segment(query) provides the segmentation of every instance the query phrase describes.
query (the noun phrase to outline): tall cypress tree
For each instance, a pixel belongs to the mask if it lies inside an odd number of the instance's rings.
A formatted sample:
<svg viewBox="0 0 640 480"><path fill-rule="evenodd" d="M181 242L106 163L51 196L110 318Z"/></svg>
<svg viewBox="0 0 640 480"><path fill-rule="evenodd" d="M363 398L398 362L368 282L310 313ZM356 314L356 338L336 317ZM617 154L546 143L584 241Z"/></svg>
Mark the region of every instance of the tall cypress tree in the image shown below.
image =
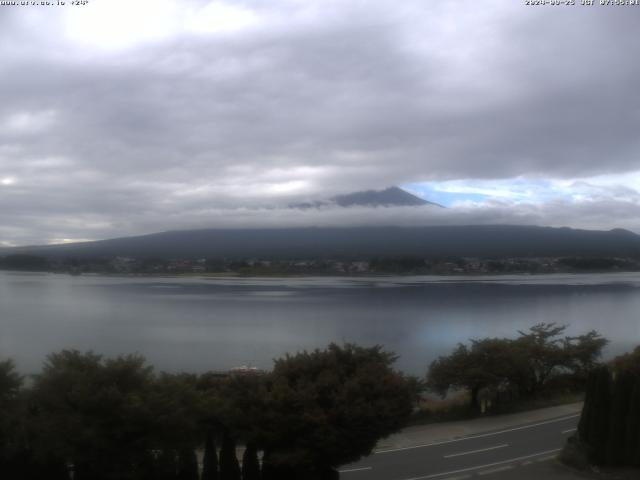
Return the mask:
<svg viewBox="0 0 640 480"><path fill-rule="evenodd" d="M640 466L640 376L635 377L634 387L629 402L629 408L626 421L625 444L625 464L633 466Z"/></svg>
<svg viewBox="0 0 640 480"><path fill-rule="evenodd" d="M611 373L608 367L604 366L597 369L592 400L593 413L590 418L589 435L587 440L589 460L598 465L602 465L606 463L606 457L609 429L609 420L611 416L611 386L612 382Z"/></svg>
<svg viewBox="0 0 640 480"><path fill-rule="evenodd" d="M261 476L263 480L297 480L297 478L307 478L305 477L296 476L293 468L286 465L279 464L275 464L269 460L269 458L266 454L263 458Z"/></svg>
<svg viewBox="0 0 640 480"><path fill-rule="evenodd" d="M177 476L178 480L199 480L197 457L195 451L191 448L182 448L178 455L178 474Z"/></svg>
<svg viewBox="0 0 640 480"><path fill-rule="evenodd" d="M229 432L225 430L223 437L222 445L220 453L220 480L241 480L241 470L236 455L236 445L234 439L230 436Z"/></svg>
<svg viewBox="0 0 640 480"><path fill-rule="evenodd" d="M270 460L270 456L268 452L264 450L263 455L261 473L262 480L278 480L277 474L274 470L272 463Z"/></svg>
<svg viewBox="0 0 640 480"><path fill-rule="evenodd" d="M177 480L177 460L175 451L171 449L163 449L158 457L157 462L157 466L158 480Z"/></svg>
<svg viewBox="0 0 640 480"><path fill-rule="evenodd" d="M157 480L158 476L156 465L156 459L151 451L141 455L135 467L135 474L134 478L137 480Z"/></svg>
<svg viewBox="0 0 640 480"><path fill-rule="evenodd" d="M8 478L22 478L32 480L44 478L54 480L69 480L70 478L69 469L64 461L51 457L40 459L30 455L23 458L23 459L28 461L19 466L23 469L14 477L9 476ZM76 478L80 479L82 477L79 476Z"/></svg>
<svg viewBox="0 0 640 480"><path fill-rule="evenodd" d="M609 465L623 465L625 461L626 426L627 424L630 405L630 400L634 385L634 378L627 372L622 371L617 374L613 385L607 445L606 462Z"/></svg>
<svg viewBox="0 0 640 480"><path fill-rule="evenodd" d="M216 450L215 438L212 431L209 431L206 436L203 464L202 480L219 480L218 463L218 458Z"/></svg>
<svg viewBox="0 0 640 480"><path fill-rule="evenodd" d="M594 414L593 401L595 394L597 371L593 370L589 374L587 378L585 398L577 430L578 432L578 436L583 443L587 444L591 436L591 428L593 424L593 416Z"/></svg>
<svg viewBox="0 0 640 480"><path fill-rule="evenodd" d="M254 443L250 442L246 446L245 451L243 455L242 470L242 480L260 480L260 467L257 453L257 449Z"/></svg>

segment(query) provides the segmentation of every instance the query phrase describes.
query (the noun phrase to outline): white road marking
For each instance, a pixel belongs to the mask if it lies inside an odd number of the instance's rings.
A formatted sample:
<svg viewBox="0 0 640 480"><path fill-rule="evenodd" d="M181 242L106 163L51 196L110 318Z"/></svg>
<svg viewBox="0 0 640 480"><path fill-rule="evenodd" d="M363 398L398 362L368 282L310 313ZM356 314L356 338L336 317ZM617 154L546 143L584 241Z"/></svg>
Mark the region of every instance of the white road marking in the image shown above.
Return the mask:
<svg viewBox="0 0 640 480"><path fill-rule="evenodd" d="M558 452L562 449L555 449L510 459L502 461L478 466L470 467L453 471L427 475L426 476L412 477L403 480L425 480L460 473L479 470L496 466L517 462L531 458Z"/></svg>
<svg viewBox="0 0 640 480"><path fill-rule="evenodd" d="M491 469L478 472L478 475L486 475L496 473L503 471L509 470L515 468L511 465L508 465L504 466L498 467Z"/></svg>
<svg viewBox="0 0 640 480"><path fill-rule="evenodd" d="M461 438L425 444L418 445L407 447L379 450L373 453L376 454L382 454L428 447L441 445L480 438L484 438L505 433L532 428L543 425L560 422L574 418L579 417L580 414L573 415L551 420L513 428L484 434L473 435Z"/></svg>
<svg viewBox="0 0 640 480"><path fill-rule="evenodd" d="M549 456L547 456L539 458L534 461L538 462L544 462L549 461L555 459L555 456L553 455Z"/></svg>
<svg viewBox="0 0 640 480"><path fill-rule="evenodd" d="M577 430L577 428L571 428L573 429L568 429L561 432L563 434L565 434L573 432Z"/></svg>
<svg viewBox="0 0 640 480"><path fill-rule="evenodd" d="M441 480L465 480L471 478L471 475L462 475L460 476L452 477L448 477Z"/></svg>
<svg viewBox="0 0 640 480"><path fill-rule="evenodd" d="M372 470L372 467L363 467L359 468L355 468L342 470L339 470L339 473L348 473L352 472L365 471Z"/></svg>
<svg viewBox="0 0 640 480"><path fill-rule="evenodd" d="M484 452L497 449L504 448L509 446L509 444L504 444L500 445L469 451L452 454L442 456L445 458L452 458L466 455Z"/></svg>

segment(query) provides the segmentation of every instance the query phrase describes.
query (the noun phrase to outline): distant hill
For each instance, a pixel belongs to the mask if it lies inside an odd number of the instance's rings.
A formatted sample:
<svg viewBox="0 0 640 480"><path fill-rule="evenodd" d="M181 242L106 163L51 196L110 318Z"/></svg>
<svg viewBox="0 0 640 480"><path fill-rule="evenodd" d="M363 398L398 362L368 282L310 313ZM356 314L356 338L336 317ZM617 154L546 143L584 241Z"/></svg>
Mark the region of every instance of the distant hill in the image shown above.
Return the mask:
<svg viewBox="0 0 640 480"><path fill-rule="evenodd" d="M148 257L177 258L247 258L251 257L272 258L370 258L376 256L411 256L432 257L452 256L497 257L626 256L640 258L640 236L625 230L598 231L528 226L490 225L464 226L392 227L315 228L257 229L213 229L163 232L148 235L82 243L9 249L4 253L28 253L53 257L76 257L81 258L122 256L143 258Z"/></svg>
<svg viewBox="0 0 640 480"><path fill-rule="evenodd" d="M392 186L383 190L373 190L361 191L332 197L328 200L322 200L311 202L293 204L289 207L296 208L316 208L333 205L342 207L361 206L373 207L388 206L424 206L426 205L442 207L442 205L427 201L412 194L396 186Z"/></svg>

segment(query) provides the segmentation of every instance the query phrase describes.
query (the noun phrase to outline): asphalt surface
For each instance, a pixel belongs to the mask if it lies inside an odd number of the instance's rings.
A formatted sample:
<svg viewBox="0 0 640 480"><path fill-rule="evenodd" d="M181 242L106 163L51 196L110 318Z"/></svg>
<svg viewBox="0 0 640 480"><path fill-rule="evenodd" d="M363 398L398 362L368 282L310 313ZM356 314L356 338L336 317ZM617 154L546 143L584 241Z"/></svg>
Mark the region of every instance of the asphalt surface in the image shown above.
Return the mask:
<svg viewBox="0 0 640 480"><path fill-rule="evenodd" d="M503 478L505 472L514 472L508 478L518 478L518 469L537 463L553 460L577 426L579 415L573 414L538 422L508 427L504 429L475 434L470 436L426 444L380 450L356 463L340 468L340 479L345 480L461 480L469 478Z"/></svg>

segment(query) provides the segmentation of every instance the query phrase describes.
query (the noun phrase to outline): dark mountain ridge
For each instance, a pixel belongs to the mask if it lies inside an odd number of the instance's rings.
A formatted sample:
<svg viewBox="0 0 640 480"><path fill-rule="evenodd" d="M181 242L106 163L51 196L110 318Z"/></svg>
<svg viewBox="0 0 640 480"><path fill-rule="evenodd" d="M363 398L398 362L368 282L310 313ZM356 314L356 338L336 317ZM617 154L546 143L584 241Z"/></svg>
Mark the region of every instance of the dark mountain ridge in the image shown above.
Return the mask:
<svg viewBox="0 0 640 480"><path fill-rule="evenodd" d="M25 247L6 249L3 253L27 253L55 258L68 257L87 258L120 256L142 258L156 257L169 258L246 258L252 257L288 259L295 258L369 258L377 256L419 256L424 258L450 256L483 257L548 257L581 256L640 257L640 236L622 229L600 231L530 226L494 225L466 225L468 226L382 227L323 227L268 229L210 229L162 232L146 235L72 244Z"/></svg>

